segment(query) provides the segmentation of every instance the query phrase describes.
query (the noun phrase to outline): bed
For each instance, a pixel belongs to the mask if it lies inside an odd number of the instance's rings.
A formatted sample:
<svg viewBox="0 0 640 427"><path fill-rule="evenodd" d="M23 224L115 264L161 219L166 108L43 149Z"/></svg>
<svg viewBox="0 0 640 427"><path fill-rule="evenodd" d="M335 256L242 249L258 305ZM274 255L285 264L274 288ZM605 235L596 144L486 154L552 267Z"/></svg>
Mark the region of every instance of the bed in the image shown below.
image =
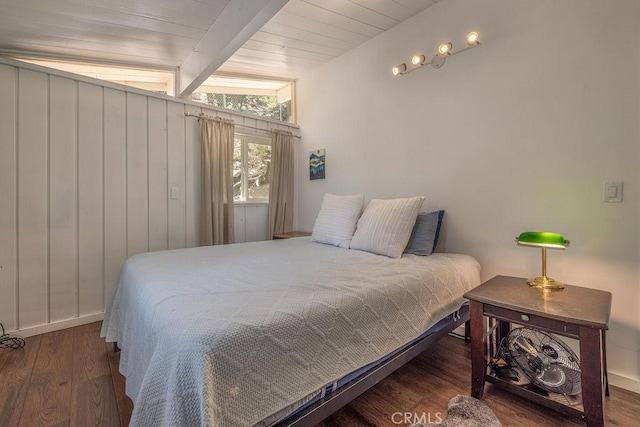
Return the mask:
<svg viewBox="0 0 640 427"><path fill-rule="evenodd" d="M479 265L473 257L456 254L434 254L426 257L406 254L399 259L318 243L306 238L184 249L136 255L125 262L114 297L106 313L101 335L109 342L117 342L121 348L120 371L126 378L126 391L134 403L131 425L208 425L235 426L293 424L304 414L315 413L306 423L331 414L316 410L331 400L324 394L345 384L335 395L347 390L354 395L353 383L360 381L360 388L380 380L369 375L382 363L393 367L404 362L410 349L414 352L436 335L432 330L440 321L440 334L463 321L461 309L465 302L462 295L480 283Z"/></svg>

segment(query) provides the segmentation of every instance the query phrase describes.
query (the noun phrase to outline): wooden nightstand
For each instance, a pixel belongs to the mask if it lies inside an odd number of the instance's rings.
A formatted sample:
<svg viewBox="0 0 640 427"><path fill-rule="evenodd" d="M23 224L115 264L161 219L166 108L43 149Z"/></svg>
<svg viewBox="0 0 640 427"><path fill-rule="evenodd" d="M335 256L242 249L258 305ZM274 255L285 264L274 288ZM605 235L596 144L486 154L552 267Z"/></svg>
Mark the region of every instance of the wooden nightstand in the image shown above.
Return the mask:
<svg viewBox="0 0 640 427"><path fill-rule="evenodd" d="M293 232L277 233L273 235L273 240L286 239L300 237L311 236L311 232L291 231Z"/></svg>
<svg viewBox="0 0 640 427"><path fill-rule="evenodd" d="M470 301L471 350L472 356L472 397L481 398L486 380L518 395L565 414L586 420L588 427L604 426L604 397L607 392L605 330L608 329L612 296L609 292L568 285L562 290L545 291L527 285L525 278L497 276L464 294ZM487 362L495 350L488 332L495 325L496 343L507 335L513 323L545 331L579 340L582 393L582 405L578 401L576 406L568 406L552 396L547 397L528 388L519 386L491 374L487 367ZM484 316L489 317L489 330L485 328Z"/></svg>

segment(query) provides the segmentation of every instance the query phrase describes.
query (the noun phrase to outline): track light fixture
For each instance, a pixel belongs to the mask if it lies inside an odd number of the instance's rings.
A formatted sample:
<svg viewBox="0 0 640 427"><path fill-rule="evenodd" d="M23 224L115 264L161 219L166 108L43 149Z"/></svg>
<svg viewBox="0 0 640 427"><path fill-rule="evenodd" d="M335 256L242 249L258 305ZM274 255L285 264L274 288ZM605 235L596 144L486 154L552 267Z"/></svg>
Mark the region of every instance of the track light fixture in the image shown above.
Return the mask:
<svg viewBox="0 0 640 427"><path fill-rule="evenodd" d="M395 76L406 73L407 67L405 63L403 63L398 65L397 65L392 68L392 74Z"/></svg>
<svg viewBox="0 0 640 427"><path fill-rule="evenodd" d="M425 55L419 54L413 56L411 61L414 66L417 65L423 65L426 60L426 59Z"/></svg>
<svg viewBox="0 0 640 427"><path fill-rule="evenodd" d="M440 44L438 50L439 54L444 55L448 55L450 54L452 49L453 49L453 46L451 42L448 42Z"/></svg>
<svg viewBox="0 0 640 427"><path fill-rule="evenodd" d="M473 31L466 34L466 42L467 46L454 52L452 42L447 42L441 43L438 47L438 52L432 59L427 62L426 56L422 54L416 54L411 59L411 63L414 68L408 69L406 62L392 67L392 74L395 76L406 74L413 71L418 68L425 65L430 65L434 68L439 68L443 66L448 56L452 56L477 46L480 44L478 32Z"/></svg>
<svg viewBox="0 0 640 427"><path fill-rule="evenodd" d="M478 37L478 33L476 32L471 32L467 34L466 39L468 45L470 46L474 46L478 44L479 42Z"/></svg>

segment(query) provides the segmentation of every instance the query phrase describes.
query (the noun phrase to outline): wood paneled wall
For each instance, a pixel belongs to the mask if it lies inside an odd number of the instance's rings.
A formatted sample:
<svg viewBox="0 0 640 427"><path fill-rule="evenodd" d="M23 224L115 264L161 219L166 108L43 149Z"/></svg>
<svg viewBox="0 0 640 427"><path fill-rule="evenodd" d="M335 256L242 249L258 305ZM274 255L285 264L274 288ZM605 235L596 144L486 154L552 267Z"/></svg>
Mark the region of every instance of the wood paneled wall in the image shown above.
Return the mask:
<svg viewBox="0 0 640 427"><path fill-rule="evenodd" d="M267 240L269 231L268 222L268 205L264 204L249 204L245 205L236 205L234 211L234 237L236 243L243 242L258 241Z"/></svg>
<svg viewBox="0 0 640 427"><path fill-rule="evenodd" d="M0 59L0 320L8 331L48 330L94 320L104 312L125 259L137 253L196 246L198 237L199 190L200 161L197 120L184 114L202 112L234 119L237 124L265 129L289 127L277 122L203 108L196 104L18 62ZM266 207L237 206L237 241L266 239ZM170 188L177 189L178 198L170 198Z"/></svg>

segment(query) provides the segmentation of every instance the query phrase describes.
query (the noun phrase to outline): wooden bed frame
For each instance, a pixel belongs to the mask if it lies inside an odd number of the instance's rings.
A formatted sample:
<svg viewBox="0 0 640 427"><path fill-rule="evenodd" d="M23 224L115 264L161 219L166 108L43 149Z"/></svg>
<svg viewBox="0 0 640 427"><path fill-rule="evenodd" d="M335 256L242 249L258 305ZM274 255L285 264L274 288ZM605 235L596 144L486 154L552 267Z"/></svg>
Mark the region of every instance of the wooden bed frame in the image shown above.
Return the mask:
<svg viewBox="0 0 640 427"><path fill-rule="evenodd" d="M417 341L383 363L357 377L348 383L301 411L276 424L277 427L299 427L316 425L372 387L402 366L429 348L439 340L460 326L465 324L465 341L469 342L469 313L466 309L457 320L449 324L438 331Z"/></svg>

